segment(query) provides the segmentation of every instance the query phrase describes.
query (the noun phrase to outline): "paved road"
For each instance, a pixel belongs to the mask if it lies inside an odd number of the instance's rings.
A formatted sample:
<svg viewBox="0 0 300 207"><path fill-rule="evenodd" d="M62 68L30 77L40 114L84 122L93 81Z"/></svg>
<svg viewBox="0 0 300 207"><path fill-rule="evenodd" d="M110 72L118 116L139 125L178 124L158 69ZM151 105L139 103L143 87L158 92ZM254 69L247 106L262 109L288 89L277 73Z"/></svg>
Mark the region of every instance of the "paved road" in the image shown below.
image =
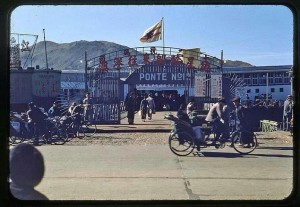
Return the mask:
<svg viewBox="0 0 300 207"><path fill-rule="evenodd" d="M207 200L263 199L283 199L291 193L293 180L292 151L290 146L271 146L256 150L254 154L245 156L238 155L232 148L217 149L204 149L202 155L198 156L179 157L171 153L167 145L134 145L112 146L108 145L82 146L45 146L38 147L44 157L46 165L46 172L43 180L36 188L53 200L162 200L182 199L187 200Z"/></svg>
<svg viewBox="0 0 300 207"><path fill-rule="evenodd" d="M46 168L45 176L42 181L36 188L51 200L182 200L203 200L268 199L282 199L288 196L292 190L293 174L293 153L291 144L275 143L263 143L250 155L242 156L229 147L222 149L207 148L198 156L178 157L169 150L168 145L163 143L153 144L142 144L102 145L90 141L85 145L70 145L66 144L61 146L45 145L38 147L44 157ZM101 133L116 133L123 132L137 136L142 132L143 136L148 136L153 139L158 132L167 134L170 130L170 121L163 119L164 112L158 112L151 121L141 122L137 116L134 125L128 125L125 118L120 125L113 125L99 126Z"/></svg>

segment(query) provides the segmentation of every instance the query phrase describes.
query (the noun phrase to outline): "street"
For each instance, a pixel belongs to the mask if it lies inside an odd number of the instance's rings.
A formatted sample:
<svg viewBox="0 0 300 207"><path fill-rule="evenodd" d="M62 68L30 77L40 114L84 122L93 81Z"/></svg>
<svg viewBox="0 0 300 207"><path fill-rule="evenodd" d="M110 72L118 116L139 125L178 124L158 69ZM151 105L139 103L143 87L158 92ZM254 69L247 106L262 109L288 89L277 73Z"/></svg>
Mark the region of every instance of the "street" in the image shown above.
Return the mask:
<svg viewBox="0 0 300 207"><path fill-rule="evenodd" d="M216 149L207 149L199 156L178 157L171 153L167 145L134 145L112 146L90 145L88 146L44 146L39 148L44 157L46 165L46 172L43 180L36 189L48 196L50 200L169 200L177 199L208 200L227 200L253 199L258 200L287 198L292 189L293 174L292 159L293 161L291 146L272 146L256 150L252 155L240 156L232 148Z"/></svg>
<svg viewBox="0 0 300 207"><path fill-rule="evenodd" d="M293 143L284 143L259 139L260 146L249 155L241 155L228 146L222 149L208 148L202 149L200 154L178 157L171 152L167 143L169 132L150 132L138 131L145 130L152 124L169 128L171 124L157 115L154 119L145 123L133 125L135 131L126 132L127 124L116 126L115 130L122 128L125 133L104 133L110 126L101 126L102 133L98 134L94 140L74 140L61 146L51 145L44 145L38 147L44 157L46 169L43 181L35 188L44 194L51 200L280 200L288 197L292 190L293 184Z"/></svg>

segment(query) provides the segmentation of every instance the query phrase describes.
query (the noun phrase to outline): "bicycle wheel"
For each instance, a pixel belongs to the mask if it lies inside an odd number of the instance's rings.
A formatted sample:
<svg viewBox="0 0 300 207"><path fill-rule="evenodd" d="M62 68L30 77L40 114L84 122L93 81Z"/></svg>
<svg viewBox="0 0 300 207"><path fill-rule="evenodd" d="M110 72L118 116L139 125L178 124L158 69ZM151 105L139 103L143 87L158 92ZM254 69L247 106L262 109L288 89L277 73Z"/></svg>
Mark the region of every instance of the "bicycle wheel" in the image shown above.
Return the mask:
<svg viewBox="0 0 300 207"><path fill-rule="evenodd" d="M248 154L254 151L257 146L257 140L256 136L253 132L249 131L243 131L239 132L234 135L233 136L233 141L232 143L233 147L238 153L243 154Z"/></svg>
<svg viewBox="0 0 300 207"><path fill-rule="evenodd" d="M78 129L78 138L81 139L85 137L85 128L84 130L83 126L80 125Z"/></svg>
<svg viewBox="0 0 300 207"><path fill-rule="evenodd" d="M194 140L193 136L188 133L184 132L175 132L177 133L172 133L169 137L169 146L171 151L175 154L179 156L186 156L193 152L194 146Z"/></svg>
<svg viewBox="0 0 300 207"><path fill-rule="evenodd" d="M84 135L84 136L89 137L91 137L96 133L97 129L96 125L95 124L85 123L83 125L82 123L81 129L80 129Z"/></svg>
<svg viewBox="0 0 300 207"><path fill-rule="evenodd" d="M50 140L51 144L62 145L66 142L66 137L64 137L62 132L59 128L55 127L53 127L52 131L50 133L50 138L47 140Z"/></svg>
<svg viewBox="0 0 300 207"><path fill-rule="evenodd" d="M10 129L9 144L18 144L24 141L26 139L18 133L15 129L11 127Z"/></svg>

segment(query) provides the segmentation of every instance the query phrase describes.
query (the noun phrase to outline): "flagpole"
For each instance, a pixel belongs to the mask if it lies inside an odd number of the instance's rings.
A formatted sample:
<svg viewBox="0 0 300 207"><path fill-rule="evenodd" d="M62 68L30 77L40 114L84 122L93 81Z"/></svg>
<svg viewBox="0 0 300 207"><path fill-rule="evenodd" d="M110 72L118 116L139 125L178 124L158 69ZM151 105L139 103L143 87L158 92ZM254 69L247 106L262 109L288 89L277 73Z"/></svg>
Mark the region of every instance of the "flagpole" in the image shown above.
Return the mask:
<svg viewBox="0 0 300 207"><path fill-rule="evenodd" d="M165 54L165 48L164 35L164 17L162 17L162 21L161 19L162 23L163 29L162 27L163 35L162 33L163 39L163 54Z"/></svg>

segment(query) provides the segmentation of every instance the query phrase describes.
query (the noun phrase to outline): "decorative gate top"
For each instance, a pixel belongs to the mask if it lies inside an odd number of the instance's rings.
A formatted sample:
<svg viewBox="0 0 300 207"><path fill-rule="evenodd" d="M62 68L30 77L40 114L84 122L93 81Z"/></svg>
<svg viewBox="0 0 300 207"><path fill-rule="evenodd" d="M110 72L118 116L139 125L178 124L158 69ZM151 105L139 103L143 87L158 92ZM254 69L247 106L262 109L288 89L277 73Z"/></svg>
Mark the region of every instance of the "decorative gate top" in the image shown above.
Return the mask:
<svg viewBox="0 0 300 207"><path fill-rule="evenodd" d="M217 70L221 69L222 65L221 60L215 57L206 54L200 51L200 49L185 49L166 47L137 47L135 48L128 48L121 50L101 55L87 60L87 67L91 69L95 69L99 72L108 72L114 70L119 70L123 69L134 68L144 65L149 64L154 61L158 64L162 65L166 64L166 60L170 60L170 64L175 66L182 63L186 64L188 69L193 69L205 72L209 72L212 70Z"/></svg>

